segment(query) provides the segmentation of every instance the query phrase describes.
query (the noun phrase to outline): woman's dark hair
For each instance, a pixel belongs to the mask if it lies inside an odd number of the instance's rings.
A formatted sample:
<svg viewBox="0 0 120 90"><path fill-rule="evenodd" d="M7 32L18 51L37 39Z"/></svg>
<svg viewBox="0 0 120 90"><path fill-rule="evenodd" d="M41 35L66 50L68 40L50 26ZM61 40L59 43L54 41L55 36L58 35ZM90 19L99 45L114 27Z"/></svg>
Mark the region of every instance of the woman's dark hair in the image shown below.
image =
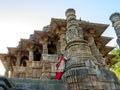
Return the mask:
<svg viewBox="0 0 120 90"><path fill-rule="evenodd" d="M60 54L59 57L63 57L64 55L65 54Z"/></svg>

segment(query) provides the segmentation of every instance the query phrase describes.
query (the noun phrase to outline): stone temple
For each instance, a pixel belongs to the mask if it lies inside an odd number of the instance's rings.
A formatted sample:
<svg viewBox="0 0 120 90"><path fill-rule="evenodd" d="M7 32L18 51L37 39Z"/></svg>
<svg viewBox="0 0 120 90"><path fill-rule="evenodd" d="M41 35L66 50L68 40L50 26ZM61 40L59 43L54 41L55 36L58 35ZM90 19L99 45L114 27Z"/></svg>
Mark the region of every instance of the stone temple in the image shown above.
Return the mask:
<svg viewBox="0 0 120 90"><path fill-rule="evenodd" d="M113 38L105 36L102 36L102 34L106 29L109 25L107 24L94 23L76 19L75 10L70 8L65 12L66 18L67 19L62 19L52 18L49 26L44 27L42 31L40 30L36 30L35 29L34 34L31 34L29 39L21 39L17 47L8 47L8 54L0 53L0 58L6 70L5 73L5 77L1 76L0 79L0 90L120 90L120 85L117 78L114 73L109 70L110 66L116 63L117 61L113 60L115 61L110 60L116 55L109 54L110 51L114 49L114 47L108 46L105 45ZM66 67L63 75L61 80L55 80L56 64L58 57L62 52L65 56L70 58L70 60L66 62Z"/></svg>

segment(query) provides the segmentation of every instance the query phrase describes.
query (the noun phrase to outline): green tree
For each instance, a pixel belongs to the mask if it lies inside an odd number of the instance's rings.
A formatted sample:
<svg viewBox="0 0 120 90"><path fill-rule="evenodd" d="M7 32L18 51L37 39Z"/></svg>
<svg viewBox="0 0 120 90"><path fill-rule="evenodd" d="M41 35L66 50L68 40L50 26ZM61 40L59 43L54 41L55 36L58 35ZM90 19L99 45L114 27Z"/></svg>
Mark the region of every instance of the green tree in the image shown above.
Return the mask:
<svg viewBox="0 0 120 90"><path fill-rule="evenodd" d="M110 70L114 72L120 81L120 49L117 45L116 48L109 53L116 55L115 56L112 60L116 60L119 61L115 64L111 66Z"/></svg>

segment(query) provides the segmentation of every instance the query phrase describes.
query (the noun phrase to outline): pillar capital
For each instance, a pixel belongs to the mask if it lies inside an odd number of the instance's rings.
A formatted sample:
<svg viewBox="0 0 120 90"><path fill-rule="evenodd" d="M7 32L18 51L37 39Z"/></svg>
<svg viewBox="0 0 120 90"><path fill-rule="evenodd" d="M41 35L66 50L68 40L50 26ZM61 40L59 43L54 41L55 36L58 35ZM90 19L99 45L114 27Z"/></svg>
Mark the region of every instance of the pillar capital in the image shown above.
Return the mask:
<svg viewBox="0 0 120 90"><path fill-rule="evenodd" d="M120 13L113 13L110 17L110 19L115 30L117 38L117 42L120 48Z"/></svg>
<svg viewBox="0 0 120 90"><path fill-rule="evenodd" d="M48 39L48 38L40 40L39 39L39 44L43 44L42 45L47 43Z"/></svg>
<svg viewBox="0 0 120 90"><path fill-rule="evenodd" d="M65 13L66 17L69 17L69 18L67 18L68 21L72 19L76 19L75 10L71 8L69 8ZM72 17L70 18L69 16L70 16Z"/></svg>
<svg viewBox="0 0 120 90"><path fill-rule="evenodd" d="M117 13L113 13L110 17L110 19L113 24L118 21L120 20L120 13L116 12Z"/></svg>

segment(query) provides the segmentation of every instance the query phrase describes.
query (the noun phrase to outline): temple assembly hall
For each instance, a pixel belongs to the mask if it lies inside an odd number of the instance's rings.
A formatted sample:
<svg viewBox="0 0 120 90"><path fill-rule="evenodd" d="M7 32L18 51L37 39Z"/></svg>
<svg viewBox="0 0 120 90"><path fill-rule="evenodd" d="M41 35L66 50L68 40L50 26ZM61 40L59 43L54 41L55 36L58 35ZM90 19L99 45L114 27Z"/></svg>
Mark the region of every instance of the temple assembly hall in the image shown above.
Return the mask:
<svg viewBox="0 0 120 90"><path fill-rule="evenodd" d="M5 74L4 76L0 76L0 90L120 90L120 84L115 74L108 69L117 62L116 60L112 60L112 58L116 56L114 55L109 53L110 51L114 49L115 48L111 46L107 46L107 44L114 38L101 35L105 32L104 31L110 26L107 24L99 23L84 21L86 20L77 20L76 17L76 12L74 9L70 8L65 12L66 19L55 18L51 18L50 24L46 26L41 30L34 30L34 33L29 36L29 39L21 39L16 47L7 47L8 51L9 52L5 53L0 52L0 58L2 63L5 68ZM63 72L62 76L60 80L55 80L56 74L56 64L58 61L58 56L61 54L70 59L65 62L65 68ZM113 20L113 14L110 19Z"/></svg>

